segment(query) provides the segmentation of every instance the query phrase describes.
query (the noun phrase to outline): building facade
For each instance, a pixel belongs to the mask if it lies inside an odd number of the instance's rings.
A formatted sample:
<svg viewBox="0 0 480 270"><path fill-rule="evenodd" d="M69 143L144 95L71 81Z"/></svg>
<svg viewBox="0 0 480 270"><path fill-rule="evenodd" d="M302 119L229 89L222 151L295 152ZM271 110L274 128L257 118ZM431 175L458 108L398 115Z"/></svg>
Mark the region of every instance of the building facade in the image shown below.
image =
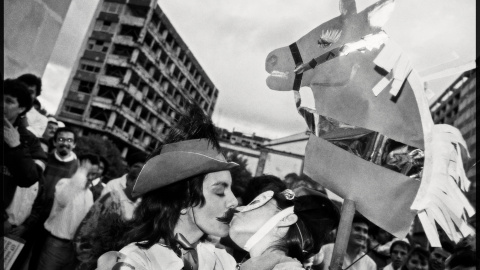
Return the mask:
<svg viewBox="0 0 480 270"><path fill-rule="evenodd" d="M471 186L467 196L471 203L476 209L476 68L465 72L455 80L437 100L432 104L430 108L432 115L435 124L448 124L454 126L459 129L466 142L471 157L464 165L467 176L471 182Z"/></svg>
<svg viewBox="0 0 480 270"><path fill-rule="evenodd" d="M124 157L131 148L149 153L163 140L177 115L183 111L188 100L195 101L207 114L212 115L219 92L159 6L155 0L102 0L96 11L74 69L69 79L57 112L57 117L68 125L73 126L82 135L93 133L105 134L118 146Z"/></svg>
<svg viewBox="0 0 480 270"><path fill-rule="evenodd" d="M44 0L38 0L34 1L26 0L6 0L3 2L4 8L4 74L5 78L12 78L17 77L25 73L31 73L41 77L44 72L51 55L58 36L71 3L71 0L58 1Z"/></svg>
<svg viewBox="0 0 480 270"><path fill-rule="evenodd" d="M226 152L227 156L229 152L237 152L241 157L247 161L247 169L253 176L257 169L260 156L260 151L264 143L268 143L270 139L258 136L254 134L250 135L237 131L228 131L227 129L217 128L217 132L219 136L219 142L222 149Z"/></svg>

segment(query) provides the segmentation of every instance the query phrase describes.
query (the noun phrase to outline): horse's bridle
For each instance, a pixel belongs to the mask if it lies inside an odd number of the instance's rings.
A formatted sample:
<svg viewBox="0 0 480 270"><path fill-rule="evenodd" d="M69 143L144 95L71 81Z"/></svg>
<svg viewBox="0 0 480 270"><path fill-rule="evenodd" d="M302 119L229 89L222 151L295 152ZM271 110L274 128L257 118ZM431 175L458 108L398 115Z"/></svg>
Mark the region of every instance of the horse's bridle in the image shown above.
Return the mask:
<svg viewBox="0 0 480 270"><path fill-rule="evenodd" d="M293 87L292 89L298 91L301 85L302 77L304 72L308 70L313 69L318 65L322 64L330 60L339 56L344 46L341 46L331 50L311 60L306 64L304 64L296 42L293 42L289 47L294 61L296 66L295 70L294 68L295 75Z"/></svg>
<svg viewBox="0 0 480 270"><path fill-rule="evenodd" d="M361 51L368 50L379 47L382 43L383 45L388 38L388 35L382 30L374 34L370 34L363 37L358 41L350 43L344 44L329 51L311 60L305 64L302 59L301 55L296 42L292 43L289 47L294 61L296 66L294 70L295 74L294 83L292 89L298 91L301 85L302 77L304 72L308 70L313 69L317 66L333 59L341 55L347 55L349 52L357 50Z"/></svg>

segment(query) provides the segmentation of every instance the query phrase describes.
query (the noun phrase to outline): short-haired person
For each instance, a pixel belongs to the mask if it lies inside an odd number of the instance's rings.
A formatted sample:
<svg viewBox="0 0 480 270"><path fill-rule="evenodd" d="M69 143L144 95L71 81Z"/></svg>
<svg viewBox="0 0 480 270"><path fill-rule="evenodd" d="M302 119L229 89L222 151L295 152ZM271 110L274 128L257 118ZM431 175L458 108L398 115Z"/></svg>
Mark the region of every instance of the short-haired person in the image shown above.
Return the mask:
<svg viewBox="0 0 480 270"><path fill-rule="evenodd" d="M133 186L142 168L143 167L134 167L128 173L126 177L127 180L125 189L121 191L117 190L113 190L96 201L77 229L74 237L75 253L77 261L76 269L82 270L85 269L95 269L97 258L104 253L115 248L115 243L118 239L118 230L114 227L123 221L130 221L133 217L134 211L139 204L141 198L133 198L132 195Z"/></svg>
<svg viewBox="0 0 480 270"><path fill-rule="evenodd" d="M50 116L48 119L47 125L45 130L40 140L42 144L42 147L46 153L50 153L53 148L54 150L53 142L53 138L57 129L59 128L58 122L54 117Z"/></svg>
<svg viewBox="0 0 480 270"><path fill-rule="evenodd" d="M230 237L237 245L242 247L249 252L250 259L239 263L240 269L273 269L278 263L291 263L291 267L310 267L309 260L312 256L318 253L328 233L339 224L339 211L326 195L315 190L302 187L295 192L288 189L281 192L268 190L257 196L250 204L237 208L239 212L235 214L230 224Z"/></svg>
<svg viewBox="0 0 480 270"><path fill-rule="evenodd" d="M3 235L13 235L21 238L26 241L25 245L14 264L12 269L17 269L21 268L21 264L27 259L33 245L34 237L34 228L39 224L39 217L42 209L34 206L36 201L40 200L43 187L43 172L47 161L47 157L40 145L40 140L21 123L21 118L32 107L32 100L26 85L17 80L8 79L3 81L3 155L4 157L2 167L3 207L4 211L3 220L4 225L3 230Z"/></svg>
<svg viewBox="0 0 480 270"><path fill-rule="evenodd" d="M368 249L370 250L368 254L374 261L378 268L383 268L387 265L389 260L391 256L390 251L394 238L394 236L389 233L376 225L372 224L369 228L369 238Z"/></svg>
<svg viewBox="0 0 480 270"><path fill-rule="evenodd" d="M284 181L287 186L287 188L291 188L295 183L296 182L299 180L299 176L295 173L290 173L286 175Z"/></svg>
<svg viewBox="0 0 480 270"><path fill-rule="evenodd" d="M127 186L127 179L128 171L134 170L137 168L141 169L144 165L146 161L147 156L143 152L137 151L139 152L129 153L126 158L127 168L127 173L118 178L112 179L107 182L101 193L101 197L112 191L116 190L118 192L122 192Z"/></svg>
<svg viewBox="0 0 480 270"><path fill-rule="evenodd" d="M41 138L47 126L48 121L47 117L43 115L36 109L32 107L32 108L28 110L26 114L26 118L28 125L27 129L34 133L36 137ZM32 104L35 99L41 94L42 88L42 83L40 78L32 74L23 74L16 79L27 85L28 90L32 98Z"/></svg>
<svg viewBox="0 0 480 270"><path fill-rule="evenodd" d="M412 249L408 255L402 268L402 270L429 270L429 252L423 248L418 246Z"/></svg>
<svg viewBox="0 0 480 270"><path fill-rule="evenodd" d="M35 270L34 266L38 265L39 255L42 251L43 244L49 234L45 229L43 225L49 216L53 206L54 200L55 188L60 179L64 178L68 179L72 177L78 169L79 165L76 154L73 151L76 145L76 132L69 128L66 127L57 129L53 138L54 142L53 142L55 149L48 154L47 165L44 174L44 182L43 199L34 202L34 207L39 203L43 213L40 216L39 224L42 224L37 229L37 235L30 262L30 270Z"/></svg>
<svg viewBox="0 0 480 270"><path fill-rule="evenodd" d="M374 261L362 251L362 246L366 245L368 237L369 221L359 213L356 213L352 222L352 227L345 254L342 268L350 267L349 270L376 270L377 267ZM323 246L320 252L315 256L314 263L315 265L320 264L320 269L329 270L331 259L332 257L334 244L332 243Z"/></svg>
<svg viewBox="0 0 480 270"><path fill-rule="evenodd" d="M441 243L442 247L435 247L430 249L430 253L429 262L430 270L444 270L445 268L445 263L446 259L450 256L453 249L453 246L449 243L444 241Z"/></svg>
<svg viewBox="0 0 480 270"><path fill-rule="evenodd" d="M60 179L71 177L76 171L78 167L77 155L73 151L76 146L76 132L67 127L57 129L53 138L54 142L53 142L55 149L49 154L47 166L45 172L46 199L52 201L53 197L55 186Z"/></svg>
<svg viewBox="0 0 480 270"><path fill-rule="evenodd" d="M270 190L278 193L287 189L287 187L284 181L277 177L272 175L262 175L255 177L251 178L248 182L244 192L241 197L242 202L247 205L251 202L260 194L266 191ZM221 239L220 244L221 244L231 249L229 251L236 261L240 261L244 259L248 256L248 252L244 251L243 249L233 242L229 235Z"/></svg>
<svg viewBox="0 0 480 270"><path fill-rule="evenodd" d="M390 255L391 263L384 267L383 270L399 270L404 264L408 254L410 251L411 247L407 239L395 239L391 245L390 250Z"/></svg>
<svg viewBox="0 0 480 270"><path fill-rule="evenodd" d="M25 114L32 106L32 100L26 86L17 80L8 79L3 82L4 93L3 91L3 112L4 116L3 127L4 163L2 164L3 168L3 200L4 210L9 206L13 199L17 187L28 188L38 182L43 185L42 176L47 159L38 139L19 122L19 118ZM4 211L4 233L8 232L11 228L6 216Z"/></svg>
<svg viewBox="0 0 480 270"><path fill-rule="evenodd" d="M262 175L254 177L249 180L244 193L242 197L244 204L248 204L256 197L261 193L268 190L271 190L275 192L280 192L287 189L286 183L279 178L275 176L271 175Z"/></svg>
<svg viewBox="0 0 480 270"><path fill-rule="evenodd" d="M76 172L71 178L61 178L55 186L54 199L54 203L48 218L44 224L44 228L48 231L48 234L42 248L38 264L38 270L54 270L71 269L75 262L73 240L74 235L78 227L94 203L93 195L89 188L89 182L88 178L99 162L97 155L86 154L78 157L80 164Z"/></svg>
<svg viewBox="0 0 480 270"><path fill-rule="evenodd" d="M106 185L103 180L103 179L109 168L109 164L106 158L102 156L99 156L99 161L98 170L96 174L95 173L94 178L95 179L91 180L90 190L92 191L94 197L94 201L97 201L101 196L102 192Z"/></svg>

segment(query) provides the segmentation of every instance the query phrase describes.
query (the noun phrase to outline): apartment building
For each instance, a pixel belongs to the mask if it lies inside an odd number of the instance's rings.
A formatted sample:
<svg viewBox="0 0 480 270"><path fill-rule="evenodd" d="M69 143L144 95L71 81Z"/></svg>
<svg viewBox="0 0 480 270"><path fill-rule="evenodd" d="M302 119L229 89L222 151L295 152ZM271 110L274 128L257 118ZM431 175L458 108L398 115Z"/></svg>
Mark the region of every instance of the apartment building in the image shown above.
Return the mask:
<svg viewBox="0 0 480 270"><path fill-rule="evenodd" d="M218 90L172 25L155 0L102 0L96 11L74 69L69 79L56 116L68 125L72 126L82 135L93 133L104 134L118 145L124 157L131 148L147 152L153 151L164 138L179 113L183 111L187 100L192 100L211 116L218 96Z"/></svg>

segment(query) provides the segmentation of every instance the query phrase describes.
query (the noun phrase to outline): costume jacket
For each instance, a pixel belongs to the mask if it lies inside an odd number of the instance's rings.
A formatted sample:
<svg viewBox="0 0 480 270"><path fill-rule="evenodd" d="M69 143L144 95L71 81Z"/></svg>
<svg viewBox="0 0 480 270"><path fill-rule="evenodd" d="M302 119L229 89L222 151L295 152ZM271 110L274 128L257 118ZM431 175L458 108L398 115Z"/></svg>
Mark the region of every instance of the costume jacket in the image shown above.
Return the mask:
<svg viewBox="0 0 480 270"><path fill-rule="evenodd" d="M174 251L164 245L156 244L148 249L144 249L137 246L133 242L118 252L111 251L102 255L98 260L97 270L121 269L112 267L118 267L122 263L129 265L136 270L181 270L184 266L182 259L178 257ZM198 263L198 270L234 270L236 265L235 259L224 250L215 248L213 244L206 242L202 242L197 245L196 249L198 253L199 262Z"/></svg>
<svg viewBox="0 0 480 270"><path fill-rule="evenodd" d="M22 125L18 125L17 131L18 130L20 137L20 145L12 148L4 142L4 153L3 176L3 200L4 210L11 202L15 193L16 187L29 187L39 181L39 186L43 186L43 173L42 166L46 165L47 156L43 150L37 137Z"/></svg>

